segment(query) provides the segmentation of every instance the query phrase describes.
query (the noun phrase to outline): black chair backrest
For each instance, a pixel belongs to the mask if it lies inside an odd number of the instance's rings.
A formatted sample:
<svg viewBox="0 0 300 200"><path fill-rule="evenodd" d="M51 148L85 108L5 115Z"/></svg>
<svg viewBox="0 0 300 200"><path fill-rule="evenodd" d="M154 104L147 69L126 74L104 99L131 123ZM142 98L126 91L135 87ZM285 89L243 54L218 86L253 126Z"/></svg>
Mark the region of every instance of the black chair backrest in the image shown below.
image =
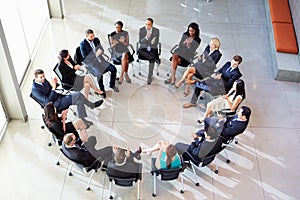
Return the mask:
<svg viewBox="0 0 300 200"><path fill-rule="evenodd" d="M138 180L135 178L127 178L129 179L120 178L109 176L109 179L110 181L114 180L115 184L121 186L126 187L130 187L134 185L132 184Z"/></svg>
<svg viewBox="0 0 300 200"><path fill-rule="evenodd" d="M177 168L179 169L168 169L164 170L160 169L158 170L160 175L161 175L161 180L166 181L173 180L178 178L179 174L182 170L182 168Z"/></svg>
<svg viewBox="0 0 300 200"><path fill-rule="evenodd" d="M76 51L74 55L74 60L75 64L82 65L83 60L84 60L80 50L80 47L78 47L77 46Z"/></svg>
<svg viewBox="0 0 300 200"><path fill-rule="evenodd" d="M38 103L41 107L43 109L45 105L44 105L31 93L30 92L30 97Z"/></svg>

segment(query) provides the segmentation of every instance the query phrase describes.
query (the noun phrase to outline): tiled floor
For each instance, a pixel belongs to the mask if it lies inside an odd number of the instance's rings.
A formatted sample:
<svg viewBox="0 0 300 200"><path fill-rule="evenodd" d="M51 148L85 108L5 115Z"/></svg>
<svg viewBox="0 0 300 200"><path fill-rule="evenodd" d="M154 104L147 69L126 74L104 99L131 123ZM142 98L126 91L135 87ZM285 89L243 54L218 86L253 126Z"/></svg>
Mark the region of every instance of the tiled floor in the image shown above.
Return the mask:
<svg viewBox="0 0 300 200"><path fill-rule="evenodd" d="M190 99L183 96L183 87L176 91L162 83L170 65L168 59L170 55L169 50L177 43L190 22L194 21L200 24L202 42L198 52L202 52L211 37L218 36L222 44L221 49L223 56L218 65L220 67L235 54L241 54L244 60L240 67L247 87L247 100L243 103L252 108L253 114L247 130L239 137L239 144L227 149L232 163L226 164L224 154L218 155L219 174L214 174L210 168L204 168L197 172L200 186L196 187L193 182L194 178L189 170L185 170L185 194L179 192L180 181L158 183L156 199L300 199L300 193L298 189L300 176L296 169L300 163L299 156L300 147L299 142L300 127L298 122L299 116L300 83L280 82L273 80L270 53L270 47L267 30L265 9L263 0L244 1L240 0L213 0L209 3L204 0L185 1L181 0L150 1L132 0L123 1L87 0L65 0L66 16L64 20L52 19L26 78L22 90L29 115L29 122L11 121L0 145L0 155L1 199L91 199L108 199L108 180L103 172L98 172L94 177L90 192L83 189L88 178L75 169L73 178L67 175L68 161L63 157L60 167L54 164L59 151L56 146L47 147L49 137L41 128L41 109L29 96L34 68L44 68L49 79L52 75L52 69L57 62L56 57L59 50L66 48L73 54L80 41L84 38L84 29L93 28L105 48L108 49L107 34L114 30L114 21L121 20L125 23L124 29L129 31L131 43L135 46L139 27L143 26L146 17L154 17L155 26L161 29L162 55L162 64L159 70L161 76L155 76L153 85L146 85L146 65L142 65L143 76L132 77L132 84L123 83L120 93L110 93L103 106L95 111L89 111L89 118L96 123L87 133L97 136L97 148L114 144L134 149L138 146L149 147L159 139L169 140L174 143L178 141L190 142L192 131L197 130L196 119L204 113L197 108L183 109L181 105ZM142 160L144 165L141 192L141 199L151 199L153 181L149 171L150 156L144 156ZM136 199L136 188L121 188L113 185L113 194L116 199ZM136 74L138 64L134 62ZM179 69L178 79L183 70Z"/></svg>

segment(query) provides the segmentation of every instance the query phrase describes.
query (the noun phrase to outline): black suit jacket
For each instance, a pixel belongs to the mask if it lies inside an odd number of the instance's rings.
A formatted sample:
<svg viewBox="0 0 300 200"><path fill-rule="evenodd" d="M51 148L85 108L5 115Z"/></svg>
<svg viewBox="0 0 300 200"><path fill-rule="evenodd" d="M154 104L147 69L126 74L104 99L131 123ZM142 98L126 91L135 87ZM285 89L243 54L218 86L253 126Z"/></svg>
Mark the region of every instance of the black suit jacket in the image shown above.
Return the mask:
<svg viewBox="0 0 300 200"><path fill-rule="evenodd" d="M88 39L84 39L80 44L80 51L82 56L84 60L87 59L95 59L96 57L95 53L94 53L92 48L87 40ZM102 50L103 53L104 51L104 50L100 42L99 38L95 37L93 41L94 44L97 52L98 49ZM97 56L103 61L105 60L102 55Z"/></svg>
<svg viewBox="0 0 300 200"><path fill-rule="evenodd" d="M235 116L227 117L225 122L224 125L223 129L221 133L221 136L225 137L228 140L234 137L239 134L243 133L247 127L249 121L243 121L235 120L233 119L237 117L235 114Z"/></svg>
<svg viewBox="0 0 300 200"><path fill-rule="evenodd" d="M152 31L151 35L149 39L146 39L146 37L147 31L145 27L141 27L139 30L139 42L141 45L140 47L141 49L146 48L149 46L152 48L150 49L158 49L159 38L160 36L159 29L158 29L154 27L152 27ZM151 44L151 40L155 37L156 37L154 44Z"/></svg>
<svg viewBox="0 0 300 200"><path fill-rule="evenodd" d="M48 102L53 102L55 106L58 110L65 109L60 107L60 106L63 100L63 95L56 93L53 89L52 91L52 87L49 82L45 79L43 85L36 83L34 79L33 81L32 88L32 95L39 100L39 102L43 104L44 107Z"/></svg>
<svg viewBox="0 0 300 200"><path fill-rule="evenodd" d="M223 81L226 92L226 93L230 90L233 85L234 81L238 80L242 75L238 67L231 71L229 69L227 72L227 69L231 67L231 62L227 62L220 70L219 68L219 73L220 73L223 75L221 76Z"/></svg>
<svg viewBox="0 0 300 200"><path fill-rule="evenodd" d="M76 144L76 146L70 148L65 145L63 142L62 147L63 152L67 155L68 158L84 166L85 167L89 167L93 165L91 164L95 164L96 158L88 151L84 145L82 145L82 141L79 139L77 139Z"/></svg>
<svg viewBox="0 0 300 200"><path fill-rule="evenodd" d="M222 55L219 50L215 50L209 55L210 51L210 47L208 44L203 53L207 55L204 56L209 56L211 59L214 63L216 65L219 61Z"/></svg>
<svg viewBox="0 0 300 200"><path fill-rule="evenodd" d="M74 85L75 80L77 75L76 76L76 71L75 69L70 67L66 64L64 62L60 62L59 65L59 71L61 72L62 76L62 82L65 83L69 84L70 85ZM74 68L75 64L75 63L71 57L69 60L69 61L73 66Z"/></svg>

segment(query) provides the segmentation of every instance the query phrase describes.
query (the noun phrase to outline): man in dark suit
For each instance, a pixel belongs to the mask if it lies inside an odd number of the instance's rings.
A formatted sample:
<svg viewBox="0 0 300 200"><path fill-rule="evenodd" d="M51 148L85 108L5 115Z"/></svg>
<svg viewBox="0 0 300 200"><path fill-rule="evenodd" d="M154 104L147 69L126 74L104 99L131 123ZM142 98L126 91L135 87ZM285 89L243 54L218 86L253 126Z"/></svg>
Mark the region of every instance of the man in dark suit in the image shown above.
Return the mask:
<svg viewBox="0 0 300 200"><path fill-rule="evenodd" d="M108 146L101 149L95 150L93 150L96 143L95 142L95 137L93 136L87 139L86 136L84 139L76 138L74 134L73 133L69 133L64 136L62 147L63 152L67 155L68 158L78 163L83 165L85 167L97 166L100 167L100 166L99 162L104 161L104 166L107 166L108 162L112 160L112 154L113 156L112 147Z"/></svg>
<svg viewBox="0 0 300 200"><path fill-rule="evenodd" d="M194 133L192 142L190 145L179 142L174 145L181 156L183 154L184 161L188 158L184 155L185 151L187 151L196 160L200 160L205 157L216 153L219 152L222 146L222 139L218 137L220 133L218 131L219 129L213 126L206 126L205 129L202 129Z"/></svg>
<svg viewBox="0 0 300 200"><path fill-rule="evenodd" d="M233 85L234 81L238 80L242 75L238 67L239 65L242 61L242 57L238 55L235 55L232 60L231 62L227 62L222 68L218 70L218 73L212 75L212 77L202 82L197 82L201 84L196 84L193 95L191 99L190 103L184 103L183 108L195 107L197 105L196 103L201 92L203 90L212 94L213 96L218 95L226 94L230 90ZM206 90L205 88L201 86L208 86ZM197 87L197 85L199 85L202 87Z"/></svg>
<svg viewBox="0 0 300 200"><path fill-rule="evenodd" d="M109 81L110 86L115 92L119 92L119 89L115 86L117 70L115 66L105 60L103 56L104 50L100 42L99 38L95 37L94 34L93 30L89 29L87 30L86 31L86 37L80 44L80 51L82 56L84 60L83 62L89 66L90 68L91 73L99 78L99 86L102 91L106 91L104 90L103 79L103 74L107 72L111 72L110 79L110 83ZM102 96L106 97L105 92Z"/></svg>
<svg viewBox="0 0 300 200"><path fill-rule="evenodd" d="M141 57L141 58L149 61L149 70L148 75L147 84L151 84L152 80L153 71L155 62L160 63L158 51L159 35L160 37L159 29L153 27L153 19L149 17L146 21L145 26L140 28L139 31L139 44L140 42L139 57Z"/></svg>
<svg viewBox="0 0 300 200"><path fill-rule="evenodd" d="M246 106L242 106L237 115L229 117L229 116L224 119L224 124L222 129L221 136L224 137L224 142L233 138L237 135L243 133L247 127L248 124L250 119L251 114L251 110L250 108Z"/></svg>
<svg viewBox="0 0 300 200"><path fill-rule="evenodd" d="M141 178L141 174L142 164L135 161L135 159L139 160L141 159L140 152L141 154L141 149L140 149L135 152L131 152L129 148L125 149L115 146L114 146L113 150L114 154L114 158L110 163L109 161L108 167L107 174L114 177L123 178Z"/></svg>
<svg viewBox="0 0 300 200"><path fill-rule="evenodd" d="M79 92L75 92L68 95L59 94L55 90L57 86L57 78L52 79L51 85L45 78L44 70L38 69L34 72L35 79L33 80L32 89L32 95L44 106L50 102L53 102L55 106L58 110L61 110L68 109L70 105L77 105L78 114L80 118L84 121L86 125L93 125L91 124L93 123L88 121L84 118L87 117L86 111L84 105L86 105L91 108L99 107L103 102L103 100L100 100L94 103L91 102L86 99L83 94Z"/></svg>

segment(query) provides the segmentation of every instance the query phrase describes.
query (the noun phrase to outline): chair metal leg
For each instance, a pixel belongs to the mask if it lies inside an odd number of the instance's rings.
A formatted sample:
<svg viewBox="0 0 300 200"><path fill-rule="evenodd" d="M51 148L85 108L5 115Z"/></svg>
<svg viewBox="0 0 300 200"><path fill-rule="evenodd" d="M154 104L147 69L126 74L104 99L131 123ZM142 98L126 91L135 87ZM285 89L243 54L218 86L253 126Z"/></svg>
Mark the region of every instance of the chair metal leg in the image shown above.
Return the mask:
<svg viewBox="0 0 300 200"><path fill-rule="evenodd" d="M160 65L160 64L157 64L156 73L158 77L159 75L158 69Z"/></svg>
<svg viewBox="0 0 300 200"><path fill-rule="evenodd" d="M153 180L153 192L152 196L155 197L156 195L156 176L157 176L155 172L153 174L154 179Z"/></svg>
<svg viewBox="0 0 300 200"><path fill-rule="evenodd" d="M48 141L48 146L51 146L52 145L51 140L52 142L52 134L50 134L49 143Z"/></svg>
<svg viewBox="0 0 300 200"><path fill-rule="evenodd" d="M87 190L90 190L90 183L95 172L95 170L92 170L92 172L86 187Z"/></svg>
<svg viewBox="0 0 300 200"><path fill-rule="evenodd" d="M138 189L137 194L137 199L140 200L140 180L138 180L137 183L138 187L137 185L137 191Z"/></svg>
<svg viewBox="0 0 300 200"><path fill-rule="evenodd" d="M226 149L224 149L225 156L226 158L226 162L229 163L230 163L230 160L227 153Z"/></svg>
<svg viewBox="0 0 300 200"><path fill-rule="evenodd" d="M113 199L113 198L111 194L112 182L110 180L109 189L109 199Z"/></svg>
<svg viewBox="0 0 300 200"><path fill-rule="evenodd" d="M215 164L215 172L214 170L215 174L218 174L218 163L217 159L214 160Z"/></svg>
<svg viewBox="0 0 300 200"><path fill-rule="evenodd" d="M61 151L57 159L56 164L56 165L60 165L60 162L59 161L62 155L62 153Z"/></svg>
<svg viewBox="0 0 300 200"><path fill-rule="evenodd" d="M181 187L182 185L180 192L183 193L184 193L184 189L183 178L182 172L180 173L181 179Z"/></svg>
<svg viewBox="0 0 300 200"><path fill-rule="evenodd" d="M133 63L131 63L131 67L133 72L133 77L135 77L135 72Z"/></svg>
<svg viewBox="0 0 300 200"><path fill-rule="evenodd" d="M139 60L139 68L138 72L139 70L139 75L142 75L141 71L140 68L141 70L140 64L141 66L141 60Z"/></svg>
<svg viewBox="0 0 300 200"><path fill-rule="evenodd" d="M195 185L198 186L199 186L199 184L196 172L195 171L195 166L192 162L192 168L195 179Z"/></svg>
<svg viewBox="0 0 300 200"><path fill-rule="evenodd" d="M73 175L71 171L74 164L73 162L72 162L69 168L68 172L69 176L72 176Z"/></svg>

